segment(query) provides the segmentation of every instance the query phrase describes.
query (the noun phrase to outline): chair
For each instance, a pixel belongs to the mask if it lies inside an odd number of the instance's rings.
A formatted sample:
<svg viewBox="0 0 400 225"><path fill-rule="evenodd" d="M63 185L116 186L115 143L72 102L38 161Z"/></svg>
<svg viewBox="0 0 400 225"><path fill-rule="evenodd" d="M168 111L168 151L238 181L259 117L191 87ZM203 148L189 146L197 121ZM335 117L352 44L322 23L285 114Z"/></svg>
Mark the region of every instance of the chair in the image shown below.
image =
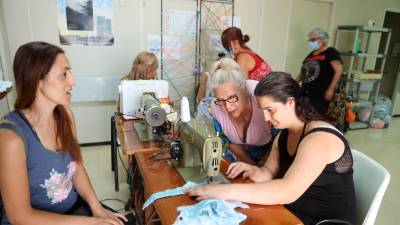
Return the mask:
<svg viewBox="0 0 400 225"><path fill-rule="evenodd" d="M354 178L356 197L356 224L369 225L373 225L375 221L377 214L385 192L387 188L390 181L390 173L381 165L369 157L358 151L353 149L352 151L354 163L353 164L354 174Z"/></svg>
<svg viewBox="0 0 400 225"><path fill-rule="evenodd" d="M383 166L364 154L354 149L352 151L353 159L353 163L354 175L353 173L356 197L356 216L355 225L373 225L375 221L382 199L390 181L390 174ZM335 220L324 220L317 223L316 225L331 224L351 224L347 222Z"/></svg>

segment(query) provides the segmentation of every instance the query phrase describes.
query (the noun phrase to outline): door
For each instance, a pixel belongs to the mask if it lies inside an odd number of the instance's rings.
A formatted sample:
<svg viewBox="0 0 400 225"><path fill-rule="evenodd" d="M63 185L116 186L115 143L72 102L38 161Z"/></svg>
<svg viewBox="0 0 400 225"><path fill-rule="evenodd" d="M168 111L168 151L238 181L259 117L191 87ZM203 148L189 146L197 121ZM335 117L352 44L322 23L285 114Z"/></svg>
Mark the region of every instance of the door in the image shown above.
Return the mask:
<svg viewBox="0 0 400 225"><path fill-rule="evenodd" d="M1 118L9 112L8 101L7 97L2 98L4 99L0 99L0 118ZM0 81L4 80L4 75L2 67L2 63L1 56L0 54Z"/></svg>
<svg viewBox="0 0 400 225"><path fill-rule="evenodd" d="M387 11L385 15L384 24L384 28L392 28L391 39L389 45L387 59L384 68L380 93L390 98L391 98L393 106L393 115L400 115L400 51L400 12L395 12ZM386 44L384 40L386 40L386 36L382 36L381 40L382 40L379 46L379 51L383 52ZM377 61L377 68L380 67L381 61Z"/></svg>
<svg viewBox="0 0 400 225"><path fill-rule="evenodd" d="M332 1L312 0L292 0L290 19L289 35L287 53L286 63L285 67L287 72L291 73L294 78L300 73L301 66L304 59L311 50L309 49L307 40L309 32L313 29L318 27L325 28L332 38L333 32L328 29L330 29L334 6Z"/></svg>

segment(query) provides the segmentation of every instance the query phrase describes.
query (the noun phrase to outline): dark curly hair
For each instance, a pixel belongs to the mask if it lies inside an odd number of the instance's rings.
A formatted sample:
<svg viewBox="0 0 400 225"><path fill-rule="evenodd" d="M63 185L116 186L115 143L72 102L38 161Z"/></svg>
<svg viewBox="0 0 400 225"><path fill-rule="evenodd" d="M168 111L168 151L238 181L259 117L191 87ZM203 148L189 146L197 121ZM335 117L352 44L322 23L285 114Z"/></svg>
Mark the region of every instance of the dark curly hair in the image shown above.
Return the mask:
<svg viewBox="0 0 400 225"><path fill-rule="evenodd" d="M229 27L222 32L221 38L221 42L225 50L229 51L230 47L230 41L233 41L238 40L239 43L242 48L249 50L252 50L244 43L247 43L250 39L249 35L243 35L241 29L240 29L236 27Z"/></svg>
<svg viewBox="0 0 400 225"><path fill-rule="evenodd" d="M274 100L285 104L290 96L295 99L295 110L296 114L301 121L306 122L316 120L322 120L323 118L314 108L310 103L309 99L306 92L292 77L289 73L281 72L272 72L264 77L257 85L253 94L260 97L265 96L272 97Z"/></svg>

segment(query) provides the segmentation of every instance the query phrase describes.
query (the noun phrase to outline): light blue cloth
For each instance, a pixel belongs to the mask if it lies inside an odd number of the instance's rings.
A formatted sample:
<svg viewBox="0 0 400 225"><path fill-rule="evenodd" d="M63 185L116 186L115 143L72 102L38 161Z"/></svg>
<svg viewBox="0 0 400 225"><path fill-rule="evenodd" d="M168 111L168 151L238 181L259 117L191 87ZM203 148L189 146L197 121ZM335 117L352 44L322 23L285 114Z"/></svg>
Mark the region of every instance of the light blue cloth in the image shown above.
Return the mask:
<svg viewBox="0 0 400 225"><path fill-rule="evenodd" d="M213 225L237 225L243 221L247 218L245 215L235 211L234 209L238 207L243 208L249 208L249 206L238 201L227 201L215 199L209 199L198 202L197 204L188 206L182 206L177 209L180 213L175 222L174 225L189 225L191 224L196 225L200 224ZM194 189L200 187L206 183L201 183L199 184L191 182L187 182L184 186L173 189L170 189L152 194L143 205L143 209L147 208L151 204L155 201L161 198L180 195L184 194L184 189Z"/></svg>
<svg viewBox="0 0 400 225"><path fill-rule="evenodd" d="M240 202L236 201L227 201L215 199L207 199L200 202L194 205L178 207L177 209L180 213L175 221L174 225L196 225L200 224L215 225L239 225L240 222L244 221L247 217L243 214L235 211L234 208L238 207L243 208L249 208L249 206Z"/></svg>
<svg viewBox="0 0 400 225"><path fill-rule="evenodd" d="M185 189L194 189L199 187L205 183L199 184L188 181L184 186L173 189L168 189L164 191L158 192L153 194L148 198L144 204L142 209L144 209L146 208L155 201L161 198L169 197L172 196L183 195Z"/></svg>

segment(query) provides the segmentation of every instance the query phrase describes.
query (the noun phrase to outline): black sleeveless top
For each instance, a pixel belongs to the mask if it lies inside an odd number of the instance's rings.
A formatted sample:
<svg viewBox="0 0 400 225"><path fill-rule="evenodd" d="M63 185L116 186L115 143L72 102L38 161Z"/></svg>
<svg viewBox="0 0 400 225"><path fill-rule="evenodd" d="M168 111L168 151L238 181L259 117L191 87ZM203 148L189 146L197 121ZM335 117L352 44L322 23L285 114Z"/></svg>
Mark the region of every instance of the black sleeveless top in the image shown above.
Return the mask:
<svg viewBox="0 0 400 225"><path fill-rule="evenodd" d="M319 176L303 194L294 202L284 206L302 220L305 225L312 224L324 219L342 219L350 222L354 222L355 210L355 193L353 179L353 160L350 148L348 143L341 133L331 128L323 127L319 127L313 129L300 138L299 144L305 136L311 133L318 132L328 132L338 137L343 141L345 148L343 155L338 160L327 165ZM277 178L282 178L293 162L296 155L290 156L287 149L287 145L288 129L282 130L278 141L279 151L279 160L280 170Z"/></svg>

